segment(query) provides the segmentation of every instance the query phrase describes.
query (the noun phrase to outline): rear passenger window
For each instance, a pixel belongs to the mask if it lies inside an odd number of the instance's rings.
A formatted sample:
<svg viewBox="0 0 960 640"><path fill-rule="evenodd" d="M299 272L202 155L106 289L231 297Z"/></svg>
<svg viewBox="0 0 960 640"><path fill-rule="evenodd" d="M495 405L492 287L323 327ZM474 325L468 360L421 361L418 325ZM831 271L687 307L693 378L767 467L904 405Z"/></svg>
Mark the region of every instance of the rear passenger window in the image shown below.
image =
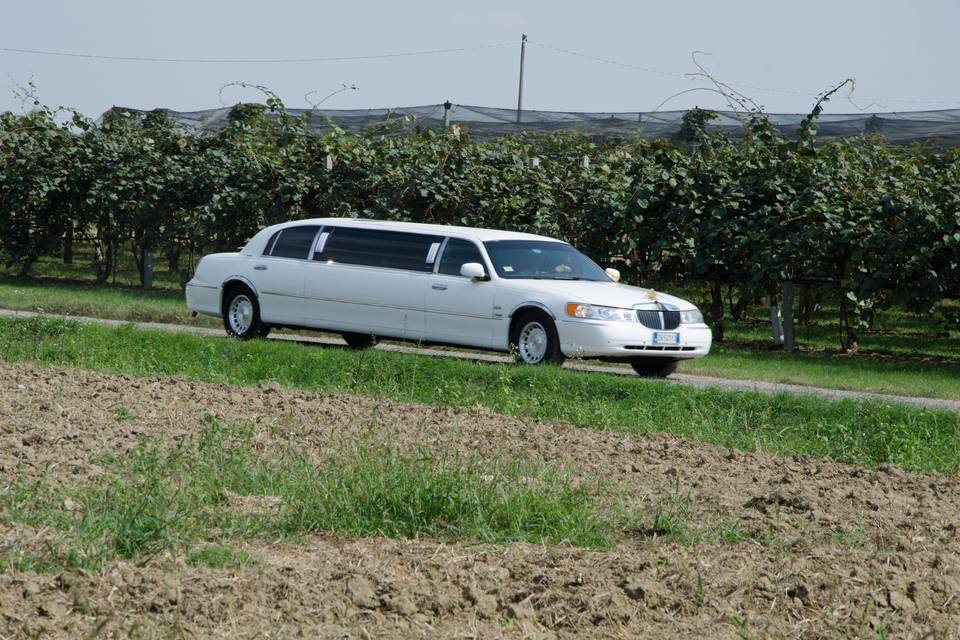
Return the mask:
<svg viewBox="0 0 960 640"><path fill-rule="evenodd" d="M484 263L482 256L477 246L470 242L465 240L451 238L444 249L439 266L438 272L442 274L459 276L462 264L473 262L483 265Z"/></svg>
<svg viewBox="0 0 960 640"><path fill-rule="evenodd" d="M272 249L281 233L281 231L276 231L270 238L267 242L264 248L263 255L269 256L272 250Z"/></svg>
<svg viewBox="0 0 960 640"><path fill-rule="evenodd" d="M270 256L277 257L306 259L320 226L298 226L282 229L273 246Z"/></svg>
<svg viewBox="0 0 960 640"><path fill-rule="evenodd" d="M439 242L438 237L429 235L368 229L361 229L340 227L332 230L318 259L332 261L338 263L400 269L418 271L431 271L436 249L432 246Z"/></svg>

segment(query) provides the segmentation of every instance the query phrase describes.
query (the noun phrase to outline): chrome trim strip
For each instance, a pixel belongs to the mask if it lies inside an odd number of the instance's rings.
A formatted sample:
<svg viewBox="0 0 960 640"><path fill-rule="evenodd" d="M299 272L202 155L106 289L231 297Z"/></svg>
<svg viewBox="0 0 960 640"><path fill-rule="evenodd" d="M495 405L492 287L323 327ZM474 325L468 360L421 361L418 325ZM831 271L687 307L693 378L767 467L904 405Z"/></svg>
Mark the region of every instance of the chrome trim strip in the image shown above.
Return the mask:
<svg viewBox="0 0 960 640"><path fill-rule="evenodd" d="M309 261L314 259L314 257L318 243L324 231L324 227L322 224L318 229L313 241L308 252L307 259Z"/></svg>
<svg viewBox="0 0 960 640"><path fill-rule="evenodd" d="M318 255L322 254L328 239L331 233L330 231L326 231L322 228L318 235L315 248L311 255L311 260L316 260Z"/></svg>
<svg viewBox="0 0 960 640"><path fill-rule="evenodd" d="M448 243L450 237L448 236L443 238L441 245L438 250L433 266L432 273L437 275L439 272L439 266Z"/></svg>
<svg viewBox="0 0 960 640"><path fill-rule="evenodd" d="M298 299L311 299L305 296L285 293L276 292L272 291L265 290L261 292L261 296L271 296L291 298Z"/></svg>
<svg viewBox="0 0 960 640"><path fill-rule="evenodd" d="M425 263L430 264L434 264L438 251L443 243L444 242L435 242L431 244Z"/></svg>
<svg viewBox="0 0 960 640"><path fill-rule="evenodd" d="M454 316L459 317L489 320L493 321L493 320L497 319L491 316L457 313L432 310L427 310L426 313L437 315Z"/></svg>

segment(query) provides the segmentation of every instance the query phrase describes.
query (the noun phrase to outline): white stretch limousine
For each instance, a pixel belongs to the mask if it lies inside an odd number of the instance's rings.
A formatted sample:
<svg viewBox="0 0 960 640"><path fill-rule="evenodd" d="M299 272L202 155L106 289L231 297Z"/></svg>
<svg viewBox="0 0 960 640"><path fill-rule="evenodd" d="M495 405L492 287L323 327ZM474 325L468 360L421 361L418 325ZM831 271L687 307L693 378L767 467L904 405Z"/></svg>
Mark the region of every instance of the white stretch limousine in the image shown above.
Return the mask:
<svg viewBox="0 0 960 640"><path fill-rule="evenodd" d="M380 337L514 351L523 363L559 363L569 356L628 362L640 375L665 376L674 370L678 359L706 356L713 338L698 309L689 302L658 292L616 283L620 274L612 268L605 271L567 243L538 235L460 227L367 220L327 218L283 223L261 230L238 252L204 256L186 287L187 304L194 312L222 317L227 333L246 339L265 336L271 327L306 328L340 333L351 347L371 346Z"/></svg>

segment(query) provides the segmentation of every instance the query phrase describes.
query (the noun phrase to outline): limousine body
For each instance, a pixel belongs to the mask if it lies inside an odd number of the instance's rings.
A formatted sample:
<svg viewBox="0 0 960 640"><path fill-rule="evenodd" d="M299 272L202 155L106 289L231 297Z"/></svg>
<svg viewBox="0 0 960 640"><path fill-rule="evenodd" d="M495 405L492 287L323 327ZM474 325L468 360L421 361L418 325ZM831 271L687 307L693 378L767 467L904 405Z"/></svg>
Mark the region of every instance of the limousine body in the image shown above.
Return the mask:
<svg viewBox="0 0 960 640"><path fill-rule="evenodd" d="M186 287L187 306L195 312L223 318L226 333L244 339L265 336L271 328L303 328L338 333L355 349L373 345L378 337L515 352L518 361L529 364L558 363L571 356L629 362L640 375L663 376L673 372L678 360L706 356L713 338L694 304L660 292L618 283L619 273L599 266L565 242L543 236L486 229L370 220L327 218L289 222L268 227L256 234L239 252L205 255Z"/></svg>

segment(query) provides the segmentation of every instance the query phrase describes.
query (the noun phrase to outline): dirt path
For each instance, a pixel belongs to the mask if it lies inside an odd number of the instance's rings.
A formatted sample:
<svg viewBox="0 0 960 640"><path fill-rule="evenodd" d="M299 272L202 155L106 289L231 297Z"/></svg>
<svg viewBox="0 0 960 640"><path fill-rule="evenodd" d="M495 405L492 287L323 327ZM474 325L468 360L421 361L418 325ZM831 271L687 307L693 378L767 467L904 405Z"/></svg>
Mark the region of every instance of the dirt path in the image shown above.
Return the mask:
<svg viewBox="0 0 960 640"><path fill-rule="evenodd" d="M900 403L929 408L960 412L960 401L946 399L919 397L825 388L802 385L685 374L673 374L666 379L671 382L705 388L717 388L753 391L767 394L790 393L840 399L871 400ZM440 357L449 357L487 362L511 362L510 357L503 354L451 348L437 348L421 347L385 341L375 347L382 350ZM77 316L45 315L108 326L118 326L130 324L146 329L191 333L215 337L224 337L224 332L216 329L150 322L133 322ZM633 370L626 365L604 364L596 362L568 361L562 366L578 370L633 376ZM274 332L269 339L283 340L312 344L343 346L341 339L327 335L295 335ZM32 317L38 315L34 312L0 309L0 317Z"/></svg>
<svg viewBox="0 0 960 640"><path fill-rule="evenodd" d="M682 501L682 521L691 531L708 532L726 526L743 531L745 542L705 542L686 547L635 531L609 552L521 544L507 547L316 536L297 546L253 542L243 545L257 561L244 570L215 570L186 566L180 558L160 557L144 565L118 561L99 574L75 572L46 576L14 572L0 573L0 637L74 637L88 634L259 637L423 638L850 637L951 638L960 634L960 477L934 474L912 475L893 467L872 471L824 460L739 452L670 436L597 432L565 424L524 421L479 409L439 408L339 395L312 394L270 386L242 388L165 378L137 378L31 365L0 363L0 471L3 477L49 475L54 481L77 482L102 472L94 461L106 451L124 451L145 436L179 436L200 430L209 411L225 422L256 423L262 440L295 441L318 453L336 442L351 442L376 432L401 447L445 448L493 456L533 456L583 479L603 477L624 492L635 506L651 514L657 505ZM0 523L0 548L39 535Z"/></svg>

